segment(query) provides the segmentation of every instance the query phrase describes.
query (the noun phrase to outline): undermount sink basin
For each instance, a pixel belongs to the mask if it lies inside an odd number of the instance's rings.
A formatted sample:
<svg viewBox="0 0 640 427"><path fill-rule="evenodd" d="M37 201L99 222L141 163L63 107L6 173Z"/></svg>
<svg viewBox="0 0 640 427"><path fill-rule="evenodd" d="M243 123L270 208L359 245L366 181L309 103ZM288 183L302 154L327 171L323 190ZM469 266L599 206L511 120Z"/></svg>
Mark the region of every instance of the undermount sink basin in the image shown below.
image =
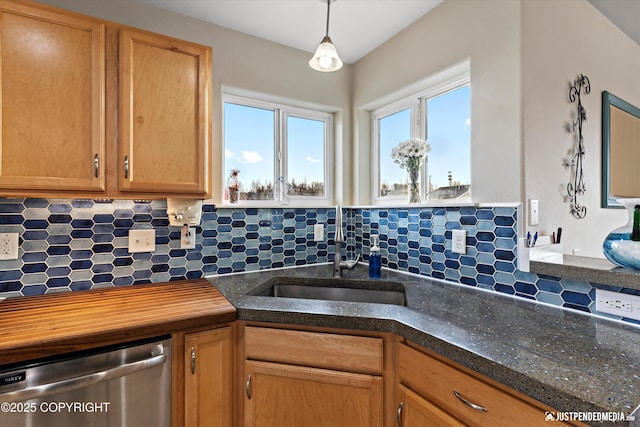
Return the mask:
<svg viewBox="0 0 640 427"><path fill-rule="evenodd" d="M248 295L260 296L339 301L402 305L406 305L405 290L403 285L397 282L338 279L330 279L283 277L279 277L268 280L255 289Z"/></svg>

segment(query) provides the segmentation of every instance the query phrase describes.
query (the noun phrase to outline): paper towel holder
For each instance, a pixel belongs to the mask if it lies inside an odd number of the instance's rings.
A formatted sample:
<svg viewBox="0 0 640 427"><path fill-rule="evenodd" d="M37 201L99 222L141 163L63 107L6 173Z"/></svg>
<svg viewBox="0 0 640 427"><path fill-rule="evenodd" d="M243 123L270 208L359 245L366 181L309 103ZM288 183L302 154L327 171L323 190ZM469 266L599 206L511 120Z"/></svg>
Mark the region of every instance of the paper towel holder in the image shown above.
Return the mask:
<svg viewBox="0 0 640 427"><path fill-rule="evenodd" d="M200 223L202 211L202 200L198 199L167 199L167 215L171 226L198 226Z"/></svg>

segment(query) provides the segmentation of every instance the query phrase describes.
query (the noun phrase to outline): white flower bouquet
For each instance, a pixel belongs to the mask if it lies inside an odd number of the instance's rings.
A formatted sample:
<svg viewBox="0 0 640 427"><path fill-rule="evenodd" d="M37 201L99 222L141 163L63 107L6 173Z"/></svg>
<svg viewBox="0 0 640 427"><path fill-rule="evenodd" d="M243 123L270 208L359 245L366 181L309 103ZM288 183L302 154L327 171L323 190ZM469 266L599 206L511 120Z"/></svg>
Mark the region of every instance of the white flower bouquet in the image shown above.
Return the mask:
<svg viewBox="0 0 640 427"><path fill-rule="evenodd" d="M427 156L431 149L430 145L423 139L417 138L413 138L401 142L395 147L392 149L391 156L395 163L399 165L400 167L409 171L413 169L419 169L422 164L423 159Z"/></svg>
<svg viewBox="0 0 640 427"><path fill-rule="evenodd" d="M421 195L419 189L419 172L423 162L432 147L423 139L417 138L413 138L400 142L397 146L392 149L391 156L395 163L402 168L407 170L409 178L409 201L412 203L418 203L421 199Z"/></svg>

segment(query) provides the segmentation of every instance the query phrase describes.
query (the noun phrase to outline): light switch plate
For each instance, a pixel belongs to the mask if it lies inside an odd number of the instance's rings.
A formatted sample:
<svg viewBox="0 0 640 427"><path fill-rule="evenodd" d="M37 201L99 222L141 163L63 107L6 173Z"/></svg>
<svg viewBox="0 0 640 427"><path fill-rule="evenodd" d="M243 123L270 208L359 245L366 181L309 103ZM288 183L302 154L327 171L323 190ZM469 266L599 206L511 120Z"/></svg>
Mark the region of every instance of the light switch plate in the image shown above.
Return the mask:
<svg viewBox="0 0 640 427"><path fill-rule="evenodd" d="M196 231L195 227L182 226L181 229L181 246L180 244L181 249L195 249L196 239Z"/></svg>
<svg viewBox="0 0 640 427"><path fill-rule="evenodd" d="M18 233L0 233L0 260L13 260L18 259L19 236Z"/></svg>
<svg viewBox="0 0 640 427"><path fill-rule="evenodd" d="M539 224L539 201L536 199L529 199L529 225L534 226Z"/></svg>
<svg viewBox="0 0 640 427"><path fill-rule="evenodd" d="M129 253L148 252L155 252L155 230L151 229L145 229L143 230L130 230L128 235L129 239L128 244L128 249Z"/></svg>
<svg viewBox="0 0 640 427"><path fill-rule="evenodd" d="M315 224L314 227L314 241L323 241L324 239L324 225L322 224Z"/></svg>
<svg viewBox="0 0 640 427"><path fill-rule="evenodd" d="M458 229L459 230L452 230L452 251L455 253L466 254L466 230L462 230Z"/></svg>

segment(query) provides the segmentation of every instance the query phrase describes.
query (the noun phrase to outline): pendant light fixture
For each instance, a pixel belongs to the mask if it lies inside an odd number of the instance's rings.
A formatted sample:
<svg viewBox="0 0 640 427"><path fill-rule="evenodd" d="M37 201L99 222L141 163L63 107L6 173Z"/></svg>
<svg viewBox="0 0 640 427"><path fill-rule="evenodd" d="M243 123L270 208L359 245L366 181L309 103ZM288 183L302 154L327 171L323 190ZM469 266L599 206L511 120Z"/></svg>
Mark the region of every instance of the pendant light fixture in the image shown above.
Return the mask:
<svg viewBox="0 0 640 427"><path fill-rule="evenodd" d="M309 62L310 67L317 71L326 72L330 72L338 70L342 67L343 63L339 57L335 47L332 42L329 36L329 25L330 5L334 0L326 0L327 4L327 13L326 34L316 50L314 55Z"/></svg>

